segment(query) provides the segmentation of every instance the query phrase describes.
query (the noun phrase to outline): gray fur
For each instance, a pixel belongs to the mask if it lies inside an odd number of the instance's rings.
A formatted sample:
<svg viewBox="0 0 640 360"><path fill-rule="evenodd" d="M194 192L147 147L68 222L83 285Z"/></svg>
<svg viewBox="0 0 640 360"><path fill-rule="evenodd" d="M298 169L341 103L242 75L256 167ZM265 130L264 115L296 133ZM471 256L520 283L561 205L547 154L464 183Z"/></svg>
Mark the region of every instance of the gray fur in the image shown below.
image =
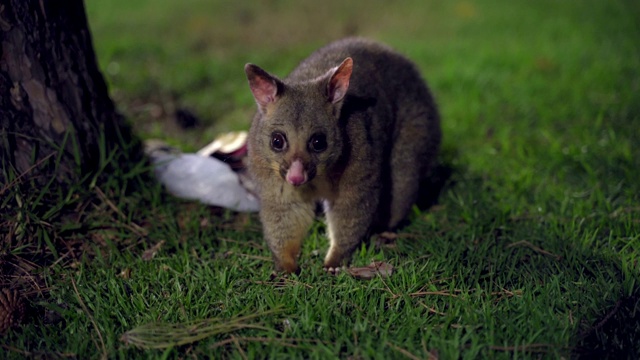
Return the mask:
<svg viewBox="0 0 640 360"><path fill-rule="evenodd" d="M266 240L273 254L277 269L289 272L297 270L297 258L301 243L312 221L315 204L320 201L324 202L331 245L324 263L325 268L335 268L347 262L354 249L373 232L395 229L406 216L417 196L420 182L428 175L434 163L441 139L438 111L433 98L415 66L409 60L382 44L359 38L348 38L330 44L314 52L284 79L280 80L253 65L246 65L247 75L259 106L249 134L249 169L258 184L262 205L260 214ZM353 59L353 68L345 97L334 103L329 102L328 85L334 74L344 74L344 70L334 70L349 57ZM283 176L296 159L302 162L309 181L300 186L292 186ZM312 151L309 144L311 136L319 133L326 134L327 149L319 153ZM279 152L270 147L273 132L286 133L287 150ZM274 102L266 95L273 92L277 94Z"/></svg>

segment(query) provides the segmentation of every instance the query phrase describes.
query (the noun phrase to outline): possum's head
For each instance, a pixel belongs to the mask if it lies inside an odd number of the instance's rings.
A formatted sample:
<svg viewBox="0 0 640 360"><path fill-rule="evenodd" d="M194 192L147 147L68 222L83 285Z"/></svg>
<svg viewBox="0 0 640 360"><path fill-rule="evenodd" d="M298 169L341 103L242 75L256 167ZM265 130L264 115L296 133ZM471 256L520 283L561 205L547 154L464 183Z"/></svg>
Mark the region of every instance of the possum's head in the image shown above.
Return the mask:
<svg viewBox="0 0 640 360"><path fill-rule="evenodd" d="M247 64L245 68L250 88L256 102L258 110L252 125L249 151L254 172L268 169L293 186L298 187L312 181L317 175L322 175L338 161L344 145L343 134L339 125L340 110L348 88L353 66L352 58L346 58L341 64L328 70L325 74L315 79L300 83L287 83L282 81L253 64Z"/></svg>

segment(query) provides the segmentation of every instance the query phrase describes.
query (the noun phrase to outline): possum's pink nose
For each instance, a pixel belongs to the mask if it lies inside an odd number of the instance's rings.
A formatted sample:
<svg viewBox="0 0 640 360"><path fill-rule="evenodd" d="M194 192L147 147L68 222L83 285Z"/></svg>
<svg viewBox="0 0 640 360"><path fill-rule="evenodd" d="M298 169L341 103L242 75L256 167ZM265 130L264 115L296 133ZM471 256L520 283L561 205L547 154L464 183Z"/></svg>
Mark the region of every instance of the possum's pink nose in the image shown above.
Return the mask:
<svg viewBox="0 0 640 360"><path fill-rule="evenodd" d="M303 165L300 160L294 160L291 164L287 172L286 179L291 185L298 186L304 184L307 180L307 175Z"/></svg>

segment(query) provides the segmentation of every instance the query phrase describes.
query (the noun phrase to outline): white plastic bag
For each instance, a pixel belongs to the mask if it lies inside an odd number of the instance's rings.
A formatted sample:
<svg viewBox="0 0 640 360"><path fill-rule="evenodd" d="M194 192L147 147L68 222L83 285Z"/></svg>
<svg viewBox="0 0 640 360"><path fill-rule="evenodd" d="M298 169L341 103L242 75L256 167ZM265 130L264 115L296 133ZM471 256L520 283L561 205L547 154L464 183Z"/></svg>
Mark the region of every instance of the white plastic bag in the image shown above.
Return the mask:
<svg viewBox="0 0 640 360"><path fill-rule="evenodd" d="M197 200L206 204L223 207L236 211L247 212L254 212L259 210L259 200L241 184L239 176L224 162L212 157L188 153L181 153L161 143L151 141L146 143L146 151L154 166L155 173L158 179L167 189L172 194L181 198Z"/></svg>

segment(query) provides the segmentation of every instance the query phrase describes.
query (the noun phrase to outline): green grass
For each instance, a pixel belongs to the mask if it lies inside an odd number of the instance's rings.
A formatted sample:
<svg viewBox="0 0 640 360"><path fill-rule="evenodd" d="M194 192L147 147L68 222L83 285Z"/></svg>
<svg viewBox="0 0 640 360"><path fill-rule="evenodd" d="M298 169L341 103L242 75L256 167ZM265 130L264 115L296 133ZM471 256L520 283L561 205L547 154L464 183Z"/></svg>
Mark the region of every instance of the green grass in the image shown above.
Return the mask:
<svg viewBox="0 0 640 360"><path fill-rule="evenodd" d="M356 34L383 40L417 62L441 106L444 141L441 163L451 171L435 207L425 211L416 209L393 249L364 244L352 259L356 266L383 259L397 268L388 279L356 280L347 275L329 276L322 271L322 255L328 247L322 223L315 225L304 245L299 276L271 279L272 264L256 216L240 216L177 200L144 180L143 167L130 174L104 174L96 187L77 187L62 195L54 210L44 211L31 198L12 189L1 203L4 208L20 195L25 201L19 222L32 243L28 246L3 246L2 253L18 265L36 262L21 286L28 288L31 313L22 326L1 339L0 358L18 358L25 355L134 358L187 357L401 358L406 356L452 358L516 358L574 356L585 353L640 357L640 146L640 4L632 1L509 1L408 2L272 1L257 5L247 2L199 1L86 1L98 59L116 102L142 137L160 137L190 151L201 147L220 131L248 128L254 106L242 69L248 61L283 76L316 47L341 36ZM120 340L124 333L149 322L184 323L210 318L230 319L248 315L260 315L247 323L264 327L236 330L165 350L141 350ZM188 107L203 120L196 130L179 131L172 118L175 108ZM143 252L164 240L153 259L143 260Z"/></svg>

